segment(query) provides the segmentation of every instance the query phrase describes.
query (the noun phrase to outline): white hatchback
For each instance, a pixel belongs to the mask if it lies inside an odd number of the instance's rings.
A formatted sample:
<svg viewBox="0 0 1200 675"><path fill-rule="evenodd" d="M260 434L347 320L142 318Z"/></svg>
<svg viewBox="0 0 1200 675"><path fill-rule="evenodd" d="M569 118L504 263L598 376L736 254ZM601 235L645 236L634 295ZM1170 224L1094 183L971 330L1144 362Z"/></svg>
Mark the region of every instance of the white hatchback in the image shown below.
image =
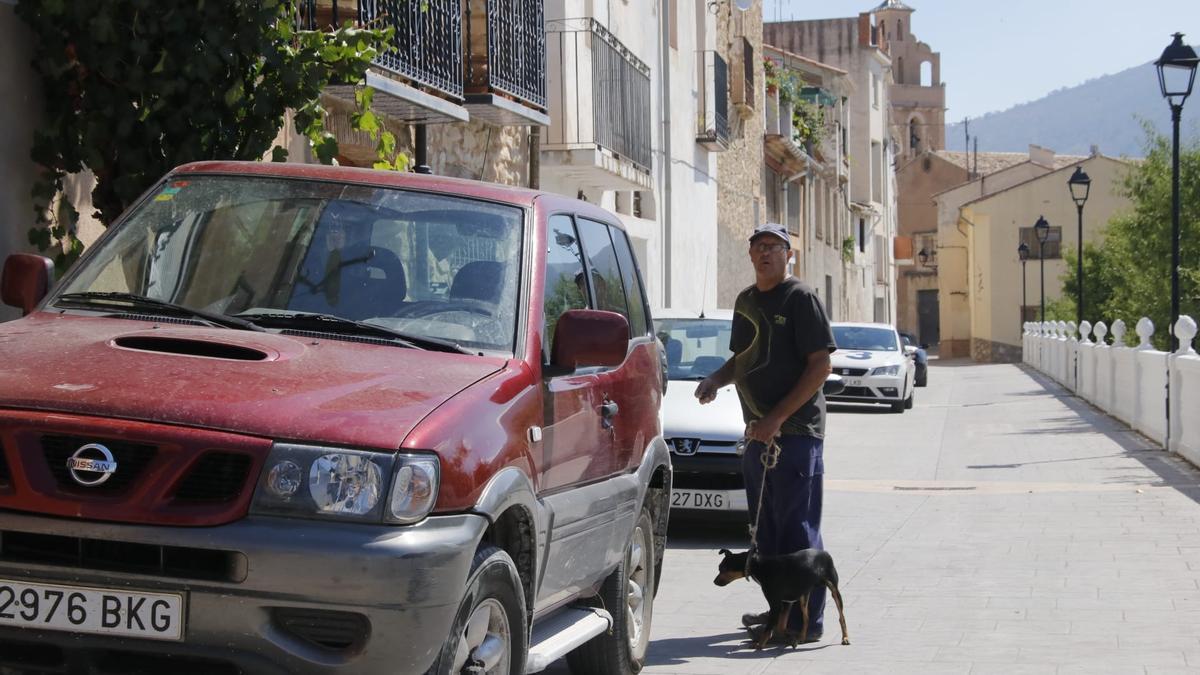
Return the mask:
<svg viewBox="0 0 1200 675"><path fill-rule="evenodd" d="M848 323L834 322L832 328L838 349L831 357L833 373L840 375L845 382L844 391L826 397L831 402L881 403L890 405L893 412L901 413L912 407L915 384L915 348L904 346L895 327L889 324L871 323Z"/></svg>

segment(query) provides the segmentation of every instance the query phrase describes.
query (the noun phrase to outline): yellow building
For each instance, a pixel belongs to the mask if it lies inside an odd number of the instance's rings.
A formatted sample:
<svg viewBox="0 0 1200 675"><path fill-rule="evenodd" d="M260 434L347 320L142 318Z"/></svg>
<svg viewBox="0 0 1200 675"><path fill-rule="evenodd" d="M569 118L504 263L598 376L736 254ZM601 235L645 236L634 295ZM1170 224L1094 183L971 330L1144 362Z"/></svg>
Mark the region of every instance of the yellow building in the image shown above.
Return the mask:
<svg viewBox="0 0 1200 675"><path fill-rule="evenodd" d="M1083 237L1085 242L1095 244L1102 242L1104 228L1112 217L1130 207L1130 201L1120 194L1120 187L1129 165L1119 160L1096 154L1079 161L1015 184L964 204L958 210L959 221L967 239L967 300L972 359L979 361L1019 361L1021 356L1021 330L1024 321L1037 319L1041 296L1040 274L1044 262L1045 298L1048 303L1060 296L1067 265L1060 254L1068 249L1078 250L1077 211L1069 190L1068 180L1078 166L1091 178L1090 194L1083 211ZM1039 246L1032 227L1043 216L1051 227L1044 260L1038 258ZM1022 307L1022 268L1017 248L1024 241L1031 250L1024 277L1025 303Z"/></svg>

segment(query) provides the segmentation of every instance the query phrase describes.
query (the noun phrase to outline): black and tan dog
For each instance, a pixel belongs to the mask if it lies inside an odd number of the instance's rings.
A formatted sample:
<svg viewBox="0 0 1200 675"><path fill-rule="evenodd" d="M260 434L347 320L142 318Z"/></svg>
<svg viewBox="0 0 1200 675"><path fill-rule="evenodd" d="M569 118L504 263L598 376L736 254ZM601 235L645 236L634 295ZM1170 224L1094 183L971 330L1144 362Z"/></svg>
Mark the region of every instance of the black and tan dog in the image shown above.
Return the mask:
<svg viewBox="0 0 1200 675"><path fill-rule="evenodd" d="M744 552L736 554L722 548L719 553L724 556L719 565L719 573L714 580L715 585L722 586L748 575L759 583L770 607L768 619L755 643L757 650L766 645L774 633L789 636L792 648L806 640L809 626L808 605L810 592L820 585L827 586L838 608L843 645L849 644L842 599L838 587L838 576L831 556L823 550L807 549L783 555L766 556ZM803 620L802 629L799 635L787 633L788 617L793 604L799 604Z"/></svg>

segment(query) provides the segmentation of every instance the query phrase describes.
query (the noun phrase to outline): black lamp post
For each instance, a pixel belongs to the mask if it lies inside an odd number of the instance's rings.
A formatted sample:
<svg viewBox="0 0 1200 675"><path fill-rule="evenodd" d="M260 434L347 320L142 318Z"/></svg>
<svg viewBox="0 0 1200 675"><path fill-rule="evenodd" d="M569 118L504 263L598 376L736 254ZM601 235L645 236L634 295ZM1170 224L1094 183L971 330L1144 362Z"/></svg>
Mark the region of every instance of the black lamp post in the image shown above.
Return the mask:
<svg viewBox="0 0 1200 675"><path fill-rule="evenodd" d="M1040 306L1041 322L1045 321L1044 275L1044 245L1048 239L1050 226L1043 216L1040 215L1034 226L1034 231L1039 244L1040 280Z"/></svg>
<svg viewBox="0 0 1200 675"><path fill-rule="evenodd" d="M1021 242L1017 250L1021 264L1022 276L1022 292L1021 309L1020 314L1022 328L1024 325L1025 307L1027 306L1026 293L1026 263L1030 253L1030 249L1026 243Z"/></svg>
<svg viewBox="0 0 1200 675"><path fill-rule="evenodd" d="M1082 229L1083 223L1082 216L1084 204L1087 200L1090 190L1091 179L1081 167L1076 168L1068 183L1072 198L1077 207L1078 219L1077 242L1078 242L1077 261L1077 327L1082 325L1084 315L1083 300L1083 255L1084 247Z"/></svg>
<svg viewBox="0 0 1200 675"><path fill-rule="evenodd" d="M1193 48L1182 42L1183 33L1174 33L1172 42L1164 51L1156 64L1162 96L1167 99L1171 110L1173 135L1172 174L1172 233L1171 246L1172 252L1171 275L1171 316L1170 320L1171 350L1176 351L1179 342L1175 335L1174 328L1179 316L1180 222L1179 165L1179 129L1183 104L1191 92L1199 59Z"/></svg>

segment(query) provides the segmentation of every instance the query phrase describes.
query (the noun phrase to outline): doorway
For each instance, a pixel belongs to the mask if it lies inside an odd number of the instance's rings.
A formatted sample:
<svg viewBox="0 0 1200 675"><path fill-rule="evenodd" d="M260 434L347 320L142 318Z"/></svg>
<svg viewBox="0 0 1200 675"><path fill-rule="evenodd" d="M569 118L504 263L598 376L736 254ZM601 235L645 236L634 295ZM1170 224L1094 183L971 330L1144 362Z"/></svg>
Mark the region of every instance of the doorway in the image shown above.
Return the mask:
<svg viewBox="0 0 1200 675"><path fill-rule="evenodd" d="M940 340L938 289L918 290L918 340L922 343L930 345L930 349L936 349Z"/></svg>

